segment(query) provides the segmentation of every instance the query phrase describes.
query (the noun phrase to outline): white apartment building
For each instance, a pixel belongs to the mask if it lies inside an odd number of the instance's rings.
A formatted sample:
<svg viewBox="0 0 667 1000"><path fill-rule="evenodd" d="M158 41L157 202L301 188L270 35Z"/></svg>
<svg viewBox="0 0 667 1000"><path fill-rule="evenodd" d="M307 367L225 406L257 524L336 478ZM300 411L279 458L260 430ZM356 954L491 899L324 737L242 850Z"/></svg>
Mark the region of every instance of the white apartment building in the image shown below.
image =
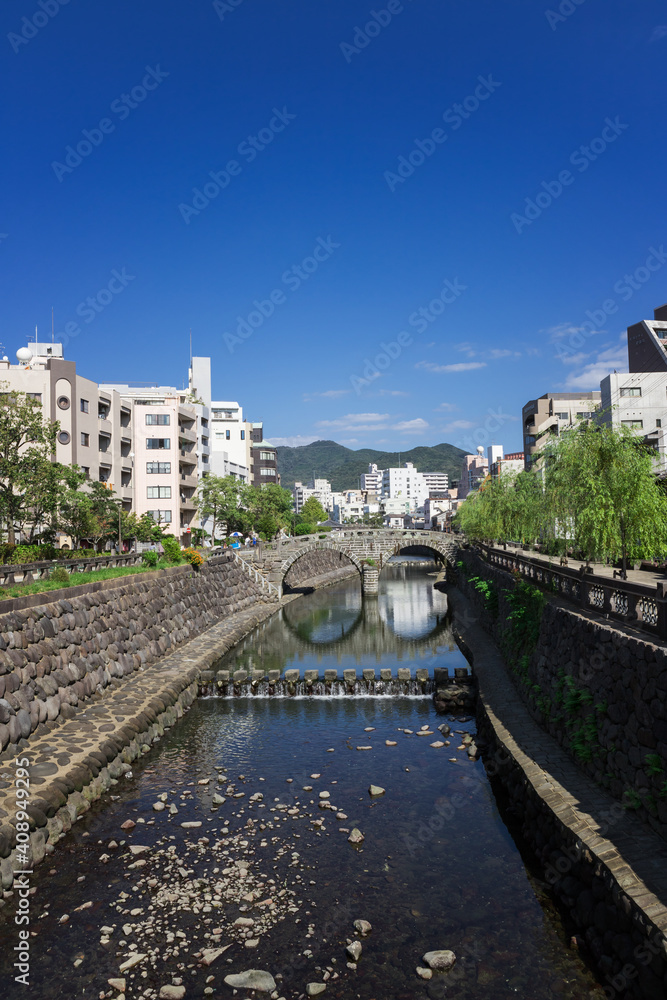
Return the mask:
<svg viewBox="0 0 667 1000"><path fill-rule="evenodd" d="M588 420L593 419L601 403L601 391L574 393L546 393L542 396L527 403L522 410L523 435L525 456L524 463L526 469L535 464L539 464L543 448L552 436L559 436L563 430L573 425L579 420Z"/></svg>
<svg viewBox="0 0 667 1000"><path fill-rule="evenodd" d="M319 501L326 511L332 512L334 508L334 495L332 491L330 482L323 479L313 479L306 485L300 482L296 482L292 491L294 499L295 512L299 514L305 502L313 496Z"/></svg>
<svg viewBox="0 0 667 1000"><path fill-rule="evenodd" d="M57 437L55 460L66 465L80 465L88 479L108 483L120 499L125 510L129 511L133 508L134 490L132 459L132 443L133 431L131 406L115 391L77 374L76 364L63 358L62 344L33 342L17 351L18 364L12 365L6 357L0 361L0 380L14 390L28 393L40 401L45 420L59 421L60 429Z"/></svg>
<svg viewBox="0 0 667 1000"><path fill-rule="evenodd" d="M408 462L402 467L383 470L382 477L382 499L397 499L405 503L407 501L409 505L408 513L416 512L419 508L423 508L424 502L428 498L429 492L423 474L419 473L412 463Z"/></svg>
<svg viewBox="0 0 667 1000"><path fill-rule="evenodd" d="M251 481L250 470L251 464L252 424L244 420L242 407L236 401L211 401L210 441L211 449L211 470L215 475L222 476L230 475L246 483Z"/></svg>
<svg viewBox="0 0 667 1000"><path fill-rule="evenodd" d="M667 472L667 452L665 435L667 430L667 371L642 373L609 374L600 382L601 392L600 421L607 425L628 427L644 438L645 442L656 450L656 471Z"/></svg>
<svg viewBox="0 0 667 1000"><path fill-rule="evenodd" d="M367 474L362 474L360 478L360 485L361 491L376 494L380 494L382 484L383 470L379 470L377 464L369 463Z"/></svg>
<svg viewBox="0 0 667 1000"><path fill-rule="evenodd" d="M445 491L449 488L449 479L448 474L435 472L431 473L425 472L420 474L422 475L429 494Z"/></svg>

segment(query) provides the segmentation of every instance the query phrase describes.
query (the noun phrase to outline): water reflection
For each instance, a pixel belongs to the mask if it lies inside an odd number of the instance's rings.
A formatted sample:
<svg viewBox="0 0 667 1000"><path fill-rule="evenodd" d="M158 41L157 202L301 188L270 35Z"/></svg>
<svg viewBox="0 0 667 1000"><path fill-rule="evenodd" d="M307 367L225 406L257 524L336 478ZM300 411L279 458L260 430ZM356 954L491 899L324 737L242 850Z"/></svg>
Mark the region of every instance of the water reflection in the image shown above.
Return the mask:
<svg viewBox="0 0 667 1000"><path fill-rule="evenodd" d="M378 599L379 613L382 619L397 637L412 639L420 639L428 636L440 626L446 612L446 601L444 595L433 587L433 577L426 574L425 569L435 572L435 563L425 560L423 567L400 557L394 557L381 573Z"/></svg>

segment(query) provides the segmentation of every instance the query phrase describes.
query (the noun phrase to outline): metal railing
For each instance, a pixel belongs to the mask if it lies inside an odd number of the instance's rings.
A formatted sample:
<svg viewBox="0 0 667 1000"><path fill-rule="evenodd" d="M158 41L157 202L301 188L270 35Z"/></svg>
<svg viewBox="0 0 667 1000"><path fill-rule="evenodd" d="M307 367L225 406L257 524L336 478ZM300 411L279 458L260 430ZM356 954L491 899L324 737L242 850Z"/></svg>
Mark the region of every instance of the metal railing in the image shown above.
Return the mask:
<svg viewBox="0 0 667 1000"><path fill-rule="evenodd" d="M276 599L280 601L281 595L281 590L260 573L248 562L239 554L239 550L231 549L230 550L236 562L241 565L251 578L264 589L266 588L269 594L275 594Z"/></svg>
<svg viewBox="0 0 667 1000"><path fill-rule="evenodd" d="M591 610L652 632L663 639L667 639L667 580L658 580L654 588L649 585L612 578L586 571L585 566L578 570L562 566L556 566L544 560L479 544L476 549L489 565L519 575L542 589L558 596L586 610Z"/></svg>

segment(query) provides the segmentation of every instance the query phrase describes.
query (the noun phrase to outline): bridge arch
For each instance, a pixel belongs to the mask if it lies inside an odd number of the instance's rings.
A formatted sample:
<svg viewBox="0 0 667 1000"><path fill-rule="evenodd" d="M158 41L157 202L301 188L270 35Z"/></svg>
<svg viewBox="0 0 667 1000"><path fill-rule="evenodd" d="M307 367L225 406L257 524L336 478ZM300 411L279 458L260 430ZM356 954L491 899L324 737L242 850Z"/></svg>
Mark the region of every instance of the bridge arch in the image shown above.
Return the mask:
<svg viewBox="0 0 667 1000"><path fill-rule="evenodd" d="M339 546L335 544L329 543L325 545L313 545L312 543L299 548L282 562L280 569L281 586L284 587L287 576L291 568L303 558L314 553L323 552L334 552L339 554L342 568L346 562L352 564L356 569L359 575L360 580L363 580L363 567L358 557L343 546ZM318 575L313 572L313 576Z"/></svg>

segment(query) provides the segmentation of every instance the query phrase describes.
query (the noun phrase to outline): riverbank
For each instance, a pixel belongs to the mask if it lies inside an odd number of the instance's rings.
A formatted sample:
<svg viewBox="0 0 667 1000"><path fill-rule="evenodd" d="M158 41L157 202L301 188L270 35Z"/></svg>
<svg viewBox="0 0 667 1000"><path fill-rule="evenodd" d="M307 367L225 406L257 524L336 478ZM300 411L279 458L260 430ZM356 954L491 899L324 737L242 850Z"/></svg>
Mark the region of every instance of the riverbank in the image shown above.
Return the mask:
<svg viewBox="0 0 667 1000"><path fill-rule="evenodd" d="M479 627L478 613L460 591L452 587L448 591L454 614L455 634L474 671L479 686L478 727L489 746L485 761L488 774L502 783L521 826L521 832L543 870L543 876L581 933L581 942L608 985L608 996L662 1000L667 993L667 848L662 838L642 825L584 774L552 737L539 726L520 697L494 641Z"/></svg>

